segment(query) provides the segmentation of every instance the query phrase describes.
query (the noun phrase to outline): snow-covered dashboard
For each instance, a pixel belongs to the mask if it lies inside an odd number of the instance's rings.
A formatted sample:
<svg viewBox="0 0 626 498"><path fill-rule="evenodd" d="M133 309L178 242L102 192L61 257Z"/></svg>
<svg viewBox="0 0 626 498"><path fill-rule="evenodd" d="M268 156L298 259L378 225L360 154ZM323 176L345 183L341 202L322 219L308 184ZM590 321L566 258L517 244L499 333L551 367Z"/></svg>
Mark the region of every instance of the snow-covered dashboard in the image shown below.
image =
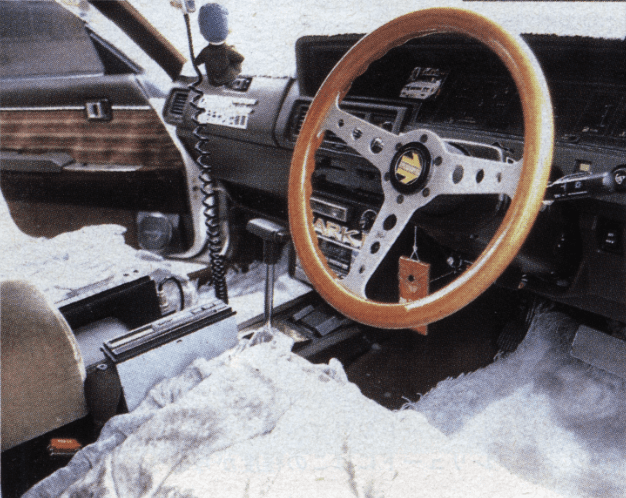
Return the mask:
<svg viewBox="0 0 626 498"><path fill-rule="evenodd" d="M504 285L527 288L550 298L621 321L626 321L626 184L626 87L626 41L534 35L524 37L538 57L549 83L556 121L556 141L551 181L562 180L548 191L553 203L543 210L530 237L512 266L499 281ZM521 158L523 123L516 87L502 64L488 49L476 43L446 34L416 40L392 50L357 79L342 106L345 110L396 134L427 126L446 139L449 146L463 154L508 161ZM224 183L230 194L244 209L286 218L287 182L292 151L311 99L334 64L359 38L358 34L329 37L304 37L296 45L297 79L243 76L229 86L217 88L204 86L207 142L215 177ZM379 172L337 137L328 133L317 155L312 208L316 217L316 228L331 266L337 273L347 272L351 259L382 201ZM481 251L507 206L506 198L442 199L414 220L424 234L421 246L435 253L445 246L445 255L470 259ZM179 136L192 155L195 143L192 96L185 86L192 81L182 78L171 93L165 108L165 120L176 125Z"/></svg>

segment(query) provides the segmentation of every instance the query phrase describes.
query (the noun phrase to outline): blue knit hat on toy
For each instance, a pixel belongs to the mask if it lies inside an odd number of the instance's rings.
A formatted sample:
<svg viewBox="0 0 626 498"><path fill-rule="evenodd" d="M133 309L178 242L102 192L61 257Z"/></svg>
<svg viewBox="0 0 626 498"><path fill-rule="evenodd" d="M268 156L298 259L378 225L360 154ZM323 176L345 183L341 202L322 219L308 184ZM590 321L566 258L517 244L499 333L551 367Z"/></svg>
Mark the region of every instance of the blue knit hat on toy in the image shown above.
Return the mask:
<svg viewBox="0 0 626 498"><path fill-rule="evenodd" d="M223 43L226 39L228 35L228 10L219 4L215 3L204 4L200 9L198 20L201 33L206 40L210 43L215 44Z"/></svg>

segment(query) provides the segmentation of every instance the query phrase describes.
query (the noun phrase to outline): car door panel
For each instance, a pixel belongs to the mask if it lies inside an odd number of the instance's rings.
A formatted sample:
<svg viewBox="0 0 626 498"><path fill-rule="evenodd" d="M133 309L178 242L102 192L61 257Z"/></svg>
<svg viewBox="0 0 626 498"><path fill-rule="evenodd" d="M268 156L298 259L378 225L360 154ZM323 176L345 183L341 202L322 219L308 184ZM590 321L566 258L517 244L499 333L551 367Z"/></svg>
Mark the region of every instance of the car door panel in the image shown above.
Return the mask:
<svg viewBox="0 0 626 498"><path fill-rule="evenodd" d="M90 224L117 223L126 227L126 241L137 246L137 221L140 213L155 211L185 217L189 212L184 164L180 153L156 111L150 104L151 88L138 67L98 39L76 18L60 6L46 2L28 2L28 6L17 8L14 2L0 2L0 7L12 17L14 24L21 22L24 26L19 39L0 36L0 45L11 48L11 58L0 62L0 155L1 187L15 221L24 232L36 236L50 236ZM43 11L55 19L53 36L42 37L40 24L34 21ZM58 54L58 46L65 47L66 52L58 61L57 67L45 62L40 52L48 50L50 56ZM54 161L45 169L41 157L59 156L71 158L59 167ZM74 58L86 60L87 69L78 70L72 62ZM65 31L59 27L62 23L69 26ZM23 62L15 63L19 55Z"/></svg>

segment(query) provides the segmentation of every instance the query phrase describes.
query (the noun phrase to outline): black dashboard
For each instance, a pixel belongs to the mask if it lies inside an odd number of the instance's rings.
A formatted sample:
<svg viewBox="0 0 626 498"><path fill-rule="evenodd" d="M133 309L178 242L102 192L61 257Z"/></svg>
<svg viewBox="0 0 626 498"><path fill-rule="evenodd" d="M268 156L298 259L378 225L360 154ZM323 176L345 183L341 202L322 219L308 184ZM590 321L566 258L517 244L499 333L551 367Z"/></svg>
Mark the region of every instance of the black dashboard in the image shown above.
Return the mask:
<svg viewBox="0 0 626 498"><path fill-rule="evenodd" d="M626 41L540 35L526 35L525 39L536 54L548 81L554 109L556 133L551 181L556 182L529 238L512 266L499 280L501 285L528 289L563 303L626 322L626 185L621 186L626 176ZM434 130L457 152L507 162L520 159L523 135L523 118L516 88L506 69L493 53L478 43L449 35L437 35L414 40L387 53L355 81L341 108L398 135L423 126ZM204 87L204 127L215 177L224 184L232 198L244 209L286 219L287 184L291 154L309 104L330 69L361 36L345 35L330 37L304 37L296 45L297 78L241 77L225 88ZM313 208L323 249L336 273L349 270L351 251L356 250L382 200L379 172L337 137L328 132L316 158ZM420 229L420 245L441 260L439 273L446 274L446 260L470 260L480 252L507 208L506 198L442 199L416 216L413 223ZM193 155L196 112L190 104L189 80L182 78L172 91L165 108L165 120L177 126L178 136ZM398 250L402 254L413 241L413 232Z"/></svg>
<svg viewBox="0 0 626 498"><path fill-rule="evenodd" d="M438 35L410 42L393 50L370 66L369 70L354 82L348 98L369 99L410 107L414 123L443 125L447 124L507 135L521 135L523 131L521 108L514 83L505 68L492 51L476 42L449 35ZM525 39L535 52L550 84L557 128L557 143L585 143L625 148L626 144L626 104L623 100L626 69L624 42L575 37L561 37L541 35L526 35ZM348 35L332 38L301 38L297 44L298 80L303 94L312 97L329 71L358 37ZM423 91L411 91L417 84Z"/></svg>

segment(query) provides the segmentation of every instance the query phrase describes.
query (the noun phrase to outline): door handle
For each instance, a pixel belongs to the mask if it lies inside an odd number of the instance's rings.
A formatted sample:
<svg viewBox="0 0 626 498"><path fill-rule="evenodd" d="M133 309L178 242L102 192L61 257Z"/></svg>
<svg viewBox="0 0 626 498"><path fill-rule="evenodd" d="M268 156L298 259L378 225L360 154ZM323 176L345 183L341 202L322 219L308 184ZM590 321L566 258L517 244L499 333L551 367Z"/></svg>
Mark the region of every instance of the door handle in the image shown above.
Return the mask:
<svg viewBox="0 0 626 498"><path fill-rule="evenodd" d="M107 99L99 99L101 100L86 101L85 106L86 116L88 121L110 121L112 118L112 107L110 101Z"/></svg>

